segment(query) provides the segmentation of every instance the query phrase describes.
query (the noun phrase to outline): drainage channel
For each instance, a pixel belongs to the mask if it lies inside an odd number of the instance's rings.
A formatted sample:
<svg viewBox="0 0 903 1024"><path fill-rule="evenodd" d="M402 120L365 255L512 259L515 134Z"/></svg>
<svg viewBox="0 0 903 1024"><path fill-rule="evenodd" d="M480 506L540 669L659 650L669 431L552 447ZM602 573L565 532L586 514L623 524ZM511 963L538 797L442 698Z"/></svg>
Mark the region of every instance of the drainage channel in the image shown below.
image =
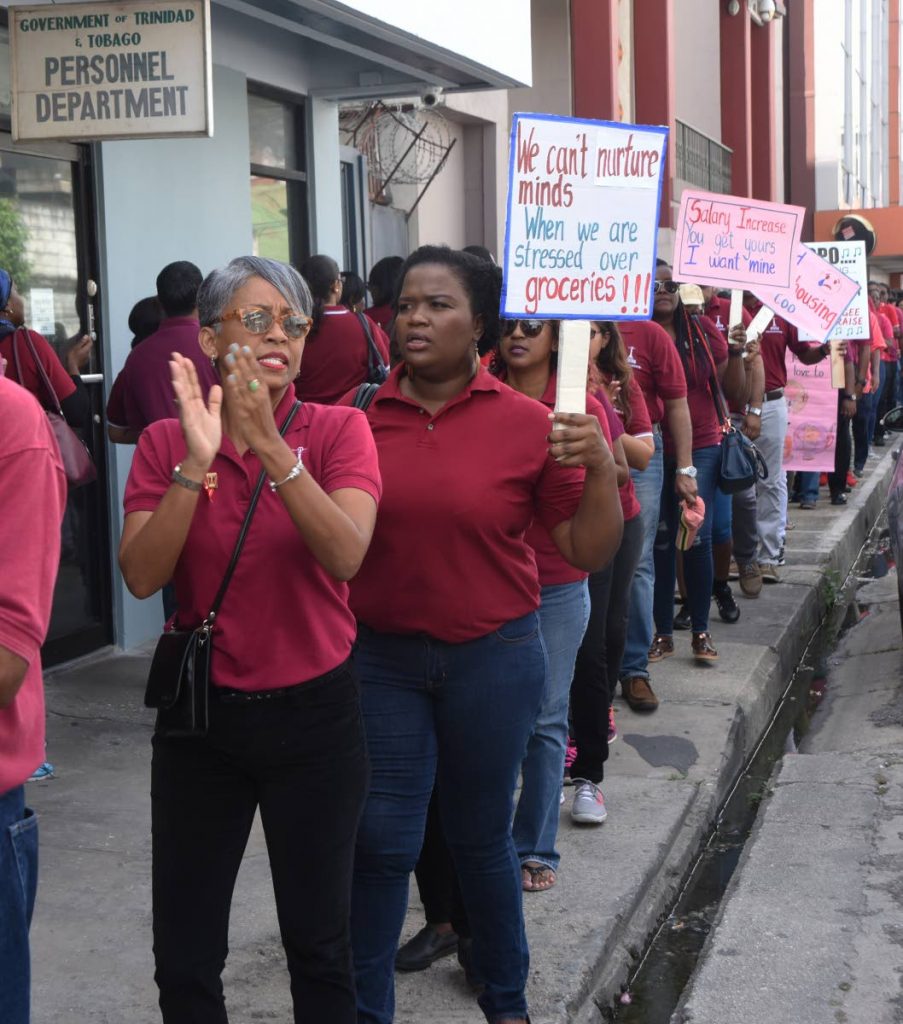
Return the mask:
<svg viewBox="0 0 903 1024"><path fill-rule="evenodd" d="M786 753L795 751L825 693L828 659L843 633L857 623L862 615L855 599L858 587L867 580L887 574L889 562L887 535L882 515L863 546L846 580L835 582L833 604L810 641L758 745L727 796L711 832L701 850L671 911L656 931L615 1005L601 1009L601 1019L612 1024L668 1024L694 969L725 892L749 835L776 762Z"/></svg>

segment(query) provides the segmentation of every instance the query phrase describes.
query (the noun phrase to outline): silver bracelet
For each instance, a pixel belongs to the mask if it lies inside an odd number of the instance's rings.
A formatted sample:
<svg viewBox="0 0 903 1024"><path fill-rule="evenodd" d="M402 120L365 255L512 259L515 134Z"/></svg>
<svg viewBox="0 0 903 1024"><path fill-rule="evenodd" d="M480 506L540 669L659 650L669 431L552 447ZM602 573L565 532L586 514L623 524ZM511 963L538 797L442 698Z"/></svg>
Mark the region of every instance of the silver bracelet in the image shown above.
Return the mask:
<svg viewBox="0 0 903 1024"><path fill-rule="evenodd" d="M277 482L269 481L270 490L274 492L280 487L289 482L299 477L304 470L301 454L299 453L296 463L285 477L281 480Z"/></svg>
<svg viewBox="0 0 903 1024"><path fill-rule="evenodd" d="M171 478L172 482L194 492L200 492L203 488L203 484L199 482L192 480L181 473L181 463L174 467Z"/></svg>

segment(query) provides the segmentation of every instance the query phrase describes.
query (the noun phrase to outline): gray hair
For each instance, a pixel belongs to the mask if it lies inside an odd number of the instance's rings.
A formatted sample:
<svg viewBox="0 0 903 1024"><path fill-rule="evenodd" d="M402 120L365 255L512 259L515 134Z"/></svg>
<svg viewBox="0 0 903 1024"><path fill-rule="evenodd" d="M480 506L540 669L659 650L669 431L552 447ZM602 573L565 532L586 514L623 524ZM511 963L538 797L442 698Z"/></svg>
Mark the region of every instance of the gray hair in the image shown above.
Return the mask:
<svg viewBox="0 0 903 1024"><path fill-rule="evenodd" d="M253 256L242 256L231 260L225 267L214 270L205 278L199 289L197 300L199 319L202 326L214 326L226 311L236 291L253 278L258 277L275 287L292 309L309 317L312 310L312 299L308 286L298 271L288 264L272 259Z"/></svg>

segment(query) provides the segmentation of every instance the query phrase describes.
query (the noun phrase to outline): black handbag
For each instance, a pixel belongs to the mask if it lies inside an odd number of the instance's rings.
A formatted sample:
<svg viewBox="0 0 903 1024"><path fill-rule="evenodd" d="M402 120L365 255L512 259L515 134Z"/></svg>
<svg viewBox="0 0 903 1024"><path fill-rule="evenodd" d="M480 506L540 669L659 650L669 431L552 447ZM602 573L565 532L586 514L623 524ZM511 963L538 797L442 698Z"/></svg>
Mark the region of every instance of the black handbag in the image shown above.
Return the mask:
<svg viewBox="0 0 903 1024"><path fill-rule="evenodd" d="M709 386L722 432L720 451L721 460L718 484L719 489L726 494L734 494L750 488L760 479L768 479L768 468L760 451L748 437L733 426L717 374L714 360L700 325L694 322L691 326L696 328L700 342L706 354L710 370Z"/></svg>
<svg viewBox="0 0 903 1024"><path fill-rule="evenodd" d="M382 356L373 338L370 326L370 321L364 313L357 313L356 315L364 332L368 347L368 369L365 383L382 384L387 378L389 374L389 368L383 361Z"/></svg>
<svg viewBox="0 0 903 1024"><path fill-rule="evenodd" d="M175 629L162 634L156 646L145 690L144 705L158 710L155 728L156 735L170 737L201 737L207 734L209 722L209 695L214 623L246 538L250 523L266 479L266 471L261 471L227 569L208 613L201 625L191 630ZM280 436L284 436L301 403L295 401L280 430Z"/></svg>

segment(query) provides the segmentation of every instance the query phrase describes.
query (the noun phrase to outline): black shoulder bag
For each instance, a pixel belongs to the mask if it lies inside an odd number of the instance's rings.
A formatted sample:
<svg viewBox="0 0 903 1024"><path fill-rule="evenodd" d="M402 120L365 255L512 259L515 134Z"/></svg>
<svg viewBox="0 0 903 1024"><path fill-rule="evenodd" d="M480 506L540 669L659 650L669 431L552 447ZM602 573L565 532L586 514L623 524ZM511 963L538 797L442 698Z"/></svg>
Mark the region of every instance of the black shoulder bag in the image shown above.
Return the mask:
<svg viewBox="0 0 903 1024"><path fill-rule="evenodd" d="M768 468L758 449L751 440L735 428L731 422L725 399L718 379L714 360L702 330L698 324L691 324L690 329L696 328L701 345L705 352L710 370L710 389L722 432L721 459L718 486L724 494L733 494L747 489L755 484L758 479L767 479Z"/></svg>
<svg viewBox="0 0 903 1024"><path fill-rule="evenodd" d="M236 566L256 507L266 479L266 473L261 471L227 569L208 613L201 625L191 630L174 629L161 635L156 646L147 682L144 700L145 706L158 709L155 731L158 735L172 737L200 737L206 735L209 722L209 696L212 647L212 633L216 617ZM280 430L280 437L284 435L302 403L295 401Z"/></svg>
<svg viewBox="0 0 903 1024"><path fill-rule="evenodd" d="M357 313L356 315L365 335L368 347L368 369L365 383L381 384L388 378L389 368L383 361L382 356L373 338L369 320L365 314Z"/></svg>

